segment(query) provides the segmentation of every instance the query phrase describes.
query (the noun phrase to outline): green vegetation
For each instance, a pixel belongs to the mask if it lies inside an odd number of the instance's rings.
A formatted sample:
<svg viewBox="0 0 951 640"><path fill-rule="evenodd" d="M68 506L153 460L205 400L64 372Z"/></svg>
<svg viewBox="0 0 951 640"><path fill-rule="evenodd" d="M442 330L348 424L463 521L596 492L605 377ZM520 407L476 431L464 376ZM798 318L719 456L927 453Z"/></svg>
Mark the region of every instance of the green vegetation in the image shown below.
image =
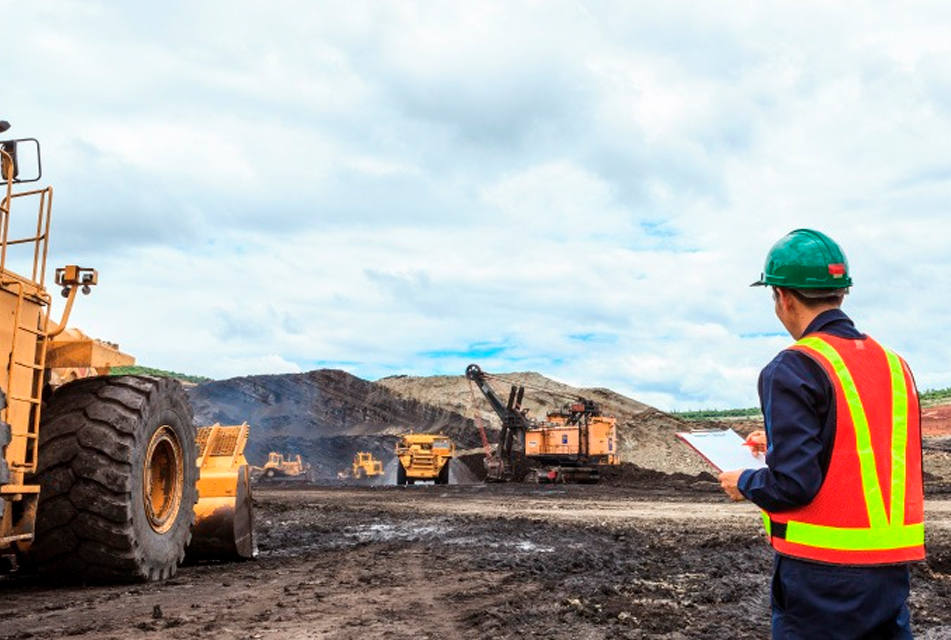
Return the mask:
<svg viewBox="0 0 951 640"><path fill-rule="evenodd" d="M745 419L757 419L761 417L760 408L753 408L714 410L710 409L706 410L698 410L678 412L672 412L673 415L685 420L712 420L736 418Z"/></svg>
<svg viewBox="0 0 951 640"><path fill-rule="evenodd" d="M211 378L190 375L153 368L140 366L128 366L124 367L115 367L110 370L110 375L149 375L173 378L185 382L198 384L211 381Z"/></svg>
<svg viewBox="0 0 951 640"><path fill-rule="evenodd" d="M951 402L951 388L944 388L946 389L928 390L920 393L920 401L923 406L932 406L940 404L945 404Z"/></svg>
<svg viewBox="0 0 951 640"><path fill-rule="evenodd" d="M734 418L747 419L760 419L761 415L759 408L748 408L744 409L708 410L699 410L676 412L671 413L681 419L694 421L711 420L722 420ZM922 406L932 406L951 403L951 388L928 390L920 393L920 401Z"/></svg>

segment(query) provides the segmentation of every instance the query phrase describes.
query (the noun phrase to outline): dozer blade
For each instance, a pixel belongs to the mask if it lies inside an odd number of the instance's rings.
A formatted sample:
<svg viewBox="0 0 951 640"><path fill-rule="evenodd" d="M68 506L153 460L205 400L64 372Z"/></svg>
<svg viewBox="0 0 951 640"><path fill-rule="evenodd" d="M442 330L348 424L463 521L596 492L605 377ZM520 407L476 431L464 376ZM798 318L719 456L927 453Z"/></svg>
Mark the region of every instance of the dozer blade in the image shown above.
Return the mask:
<svg viewBox="0 0 951 640"><path fill-rule="evenodd" d="M249 468L243 453L248 438L249 426L245 423L237 426L216 425L198 428L199 460L198 501L195 507L195 521L187 554L190 560L253 558L258 554L254 535Z"/></svg>

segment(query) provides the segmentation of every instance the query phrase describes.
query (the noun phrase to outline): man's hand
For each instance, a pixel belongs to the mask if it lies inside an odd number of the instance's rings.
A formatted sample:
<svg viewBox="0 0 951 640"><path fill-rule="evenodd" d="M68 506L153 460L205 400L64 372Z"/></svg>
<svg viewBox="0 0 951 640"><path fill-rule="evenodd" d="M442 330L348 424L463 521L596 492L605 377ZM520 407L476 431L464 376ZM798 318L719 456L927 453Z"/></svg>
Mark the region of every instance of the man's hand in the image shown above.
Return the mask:
<svg viewBox="0 0 951 640"><path fill-rule="evenodd" d="M739 490L737 485L740 476L744 470L736 470L723 472L719 475L719 479L721 486L729 498L734 501L743 501L746 499Z"/></svg>
<svg viewBox="0 0 951 640"><path fill-rule="evenodd" d="M755 430L745 440L744 445L749 447L753 455L765 454L767 449L767 438L764 430Z"/></svg>

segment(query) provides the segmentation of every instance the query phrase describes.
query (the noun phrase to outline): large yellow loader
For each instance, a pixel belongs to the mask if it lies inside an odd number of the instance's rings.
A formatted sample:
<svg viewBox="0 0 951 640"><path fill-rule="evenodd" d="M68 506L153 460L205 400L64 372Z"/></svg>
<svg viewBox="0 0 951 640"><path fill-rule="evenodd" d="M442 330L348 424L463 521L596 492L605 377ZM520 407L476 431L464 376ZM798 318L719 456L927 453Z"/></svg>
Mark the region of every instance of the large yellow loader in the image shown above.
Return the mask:
<svg viewBox="0 0 951 640"><path fill-rule="evenodd" d="M128 582L158 580L173 576L187 549L197 557L252 557L254 550L249 481L243 452L248 426L203 428L199 437L184 390L176 380L151 376L107 375L111 367L135 362L114 345L65 328L78 291L87 294L99 279L96 270L71 265L56 269L52 281L66 299L61 317L55 322L50 315L52 298L45 285L53 188L23 188L41 179L40 144L34 139L0 140L0 396L0 567L9 570L25 564L53 578L81 582ZM10 127L0 120L0 134Z"/></svg>

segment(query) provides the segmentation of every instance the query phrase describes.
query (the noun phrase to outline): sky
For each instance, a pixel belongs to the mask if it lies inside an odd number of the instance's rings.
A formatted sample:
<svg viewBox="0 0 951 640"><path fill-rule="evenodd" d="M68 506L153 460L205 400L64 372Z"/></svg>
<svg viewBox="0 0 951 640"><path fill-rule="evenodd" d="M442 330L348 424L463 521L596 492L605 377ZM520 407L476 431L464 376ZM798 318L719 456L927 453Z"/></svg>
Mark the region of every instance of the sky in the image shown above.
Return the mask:
<svg viewBox="0 0 951 640"><path fill-rule="evenodd" d="M922 390L950 387L951 225L951 4L934 2L478 1L169 0L158 2L0 0L4 54L0 116L13 126L2 138L37 138L42 146L42 182L55 187L49 265L95 267L100 284L76 302L69 323L134 355L140 365L220 379L336 368L372 381L390 375L460 375L471 362L492 373L534 371L571 385L608 388L664 410L756 407L758 371L791 340L775 316L768 290L754 288L771 245L794 228L818 228L838 241L848 258L854 286L844 306L860 328L906 357ZM58 294L53 303L54 320L64 308Z"/></svg>

